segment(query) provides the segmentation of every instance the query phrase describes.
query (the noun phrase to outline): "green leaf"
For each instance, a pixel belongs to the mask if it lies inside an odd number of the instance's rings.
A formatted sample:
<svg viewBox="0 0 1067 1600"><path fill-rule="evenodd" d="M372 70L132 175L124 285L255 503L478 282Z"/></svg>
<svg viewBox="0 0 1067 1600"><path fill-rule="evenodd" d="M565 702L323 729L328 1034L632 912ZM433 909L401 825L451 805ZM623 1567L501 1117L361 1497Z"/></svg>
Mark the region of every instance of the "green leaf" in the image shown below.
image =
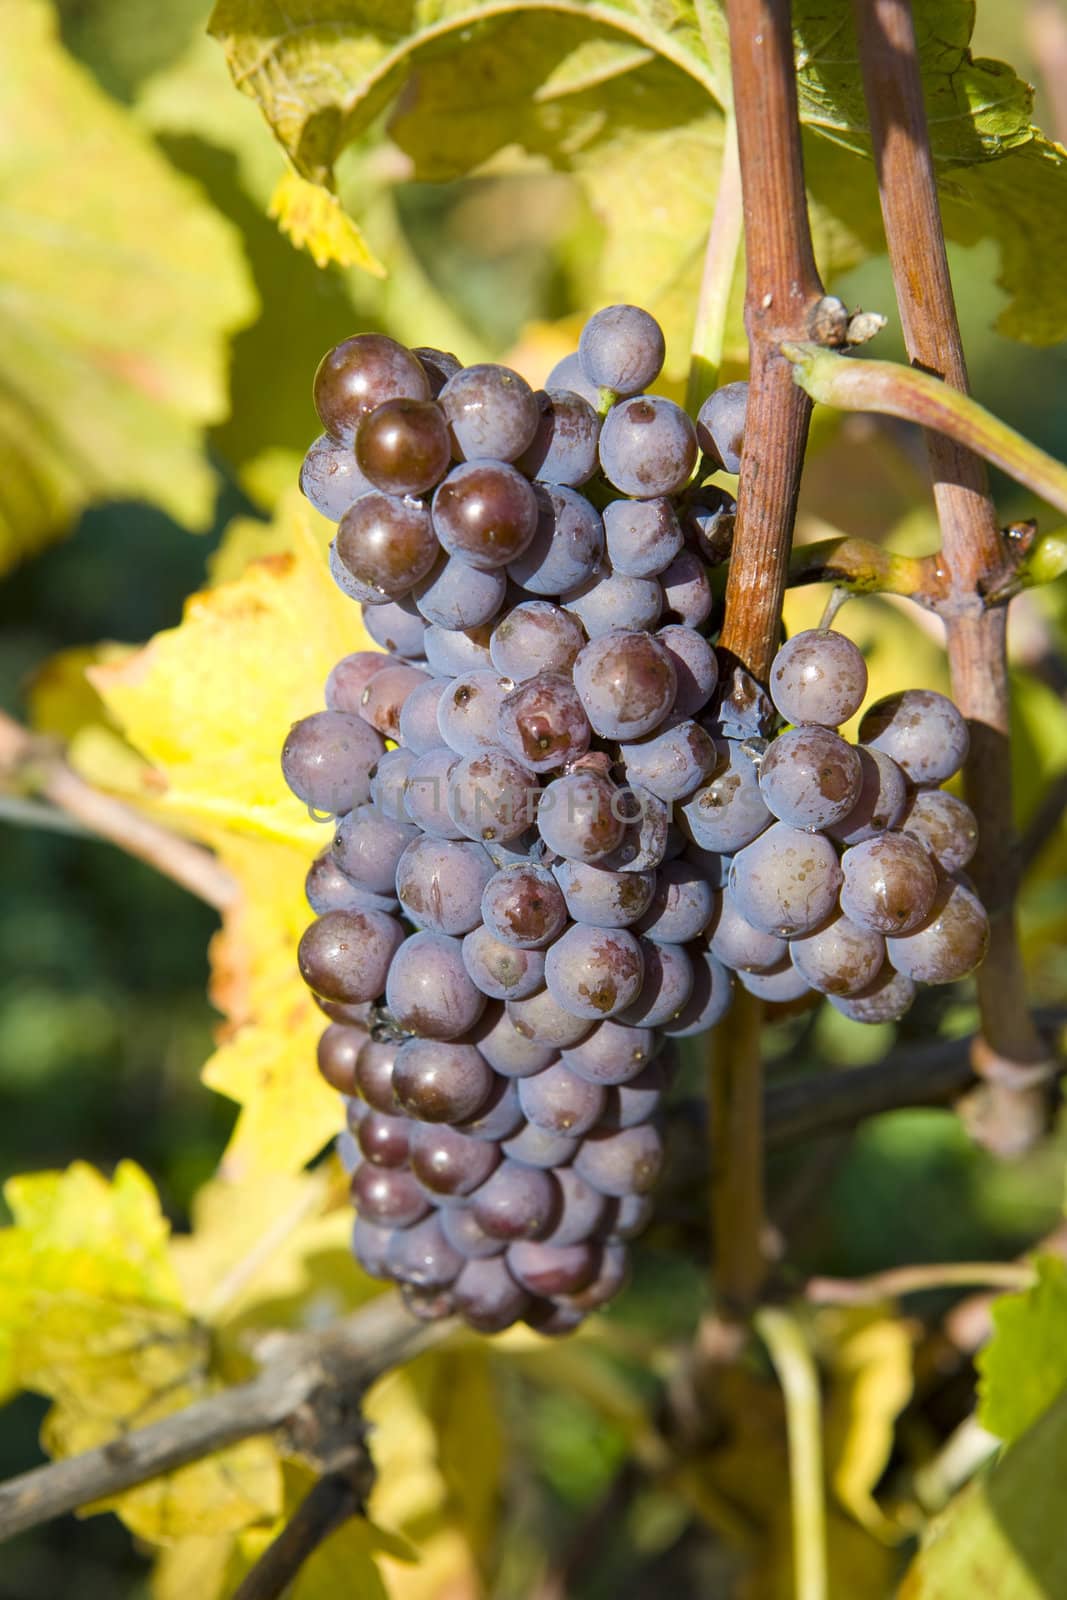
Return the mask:
<svg viewBox="0 0 1067 1600"><path fill-rule="evenodd" d="M1000 1296L993 1306L994 1337L976 1358L980 1377L978 1419L984 1428L1007 1442L1015 1440L1041 1416L1067 1387L1067 1262L1053 1255L1036 1258L1037 1283L1023 1294Z"/></svg>
<svg viewBox="0 0 1067 1600"><path fill-rule="evenodd" d="M38 0L5 7L5 47L0 57L0 194L8 240L0 280L0 570L65 530L82 506L103 497L145 498L191 527L208 524L217 482L202 449L202 428L226 414L226 333L250 319L255 303L235 232L165 160L140 129L60 47L51 10Z"/></svg>
<svg viewBox="0 0 1067 1600"><path fill-rule="evenodd" d="M965 1488L930 1528L922 1549L909 1568L896 1600L959 1600L963 1596L995 1596L997 1600L1052 1600L1067 1593L1067 1548L1056 1506L1058 1488L1067 1474L1067 1398L1061 1398L993 1467Z"/></svg>

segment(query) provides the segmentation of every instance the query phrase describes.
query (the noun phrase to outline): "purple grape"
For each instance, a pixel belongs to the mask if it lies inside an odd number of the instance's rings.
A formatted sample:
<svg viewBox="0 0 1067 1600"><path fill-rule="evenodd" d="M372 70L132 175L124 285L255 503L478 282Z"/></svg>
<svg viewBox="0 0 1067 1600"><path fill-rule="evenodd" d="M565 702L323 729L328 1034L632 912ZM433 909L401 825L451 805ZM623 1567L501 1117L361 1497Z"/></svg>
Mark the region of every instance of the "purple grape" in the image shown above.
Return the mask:
<svg viewBox="0 0 1067 1600"><path fill-rule="evenodd" d="M614 872L584 863L564 861L552 870L563 892L569 914L574 921L604 928L626 927L637 921L648 908L655 890L655 874L651 872Z"/></svg>
<svg viewBox="0 0 1067 1600"><path fill-rule="evenodd" d="M567 921L567 910L563 894L549 869L531 863L508 866L498 871L486 886L482 900L482 916L487 929L503 942L527 949L544 948L561 932Z"/></svg>
<svg viewBox="0 0 1067 1600"><path fill-rule="evenodd" d="M858 746L855 750L860 762L861 784L859 796L851 811L843 819L825 828L831 837L846 846L860 843L887 829L897 827L907 805L908 789L904 774L894 761L880 751Z"/></svg>
<svg viewBox="0 0 1067 1600"><path fill-rule="evenodd" d="M453 1296L456 1309L468 1324L478 1332L490 1334L504 1331L524 1316L531 1304L529 1294L514 1281L502 1258L469 1259L453 1284Z"/></svg>
<svg viewBox="0 0 1067 1600"><path fill-rule="evenodd" d="M575 1171L591 1185L605 1195L622 1198L628 1195L648 1193L654 1185L662 1167L663 1147L659 1132L648 1123L615 1132L592 1133L585 1139L574 1163Z"/></svg>
<svg viewBox="0 0 1067 1600"><path fill-rule="evenodd" d="M497 1073L509 1079L518 1079L542 1070L558 1058L558 1047L535 1040L529 1032L519 1030L504 1008L491 1003L472 1035L480 1052Z"/></svg>
<svg viewBox="0 0 1067 1600"><path fill-rule="evenodd" d="M823 835L804 833L778 821L735 856L730 870L729 885L736 907L743 917L760 931L786 937L812 931L829 917L836 905L842 874L833 845Z"/></svg>
<svg viewBox="0 0 1067 1600"><path fill-rule="evenodd" d="M408 822L388 817L371 804L359 807L341 819L331 848L334 860L343 873L356 884L377 894L386 895L395 893L397 866L404 851L417 836L417 830Z"/></svg>
<svg viewBox="0 0 1067 1600"><path fill-rule="evenodd" d="M369 1108L360 1121L357 1136L357 1143L362 1157L374 1165L399 1168L407 1167L410 1147L411 1121L406 1117L387 1114Z"/></svg>
<svg viewBox="0 0 1067 1600"><path fill-rule="evenodd" d="M488 646L492 630L487 624L461 629L452 629L430 623L424 635L424 642L427 665L433 673L448 677L456 677L472 670L491 669L492 663Z"/></svg>
<svg viewBox="0 0 1067 1600"><path fill-rule="evenodd" d="M472 983L463 964L460 942L441 933L422 931L407 939L394 954L386 985L386 1004L399 1026L431 1040L454 1040L468 1032L483 1011L485 999Z"/></svg>
<svg viewBox="0 0 1067 1600"><path fill-rule="evenodd" d="M653 578L665 571L682 550L683 542L682 530L670 500L659 497L648 500L619 499L609 502L602 512L608 555L614 572L628 577Z"/></svg>
<svg viewBox="0 0 1067 1600"><path fill-rule="evenodd" d="M711 613L713 600L711 588L704 563L691 551L683 550L660 576L663 598L663 617L668 624L680 625L693 630L699 629L707 620Z"/></svg>
<svg viewBox="0 0 1067 1600"><path fill-rule="evenodd" d="M516 465L528 477L556 485L575 487L585 483L596 471L598 463L597 449L600 427L600 419L594 406L573 391L551 388L538 394L539 414L537 429L531 444L516 460Z"/></svg>
<svg viewBox="0 0 1067 1600"><path fill-rule="evenodd" d="M363 494L374 488L360 470L352 447L324 434L315 440L306 453L300 472L300 488L313 507L330 521L337 523L350 505Z"/></svg>
<svg viewBox="0 0 1067 1600"><path fill-rule="evenodd" d="M676 493L686 486L696 464L699 451L693 423L683 410L673 402L659 396L643 394L620 402L608 414L602 426L599 443L600 464L610 483L622 493L638 499L649 499Z"/></svg>
<svg viewBox="0 0 1067 1600"><path fill-rule="evenodd" d="M718 663L713 649L703 637L689 628L674 623L658 630L655 636L668 652L675 670L677 688L672 710L673 715L684 718L694 716L705 708L716 687L718 679Z"/></svg>
<svg viewBox="0 0 1067 1600"><path fill-rule="evenodd" d="M382 911L391 914L400 909L394 896L376 894L352 883L337 866L330 851L326 851L316 859L309 870L305 884L305 891L311 909L320 916L329 911Z"/></svg>
<svg viewBox="0 0 1067 1600"><path fill-rule="evenodd" d="M814 723L835 728L847 721L860 706L866 693L868 677L866 664L858 648L842 634L828 630L807 630L797 634L780 648L772 662L769 687L775 706L786 721L794 723Z"/></svg>
<svg viewBox="0 0 1067 1600"><path fill-rule="evenodd" d="M430 398L428 378L418 359L402 345L381 333L365 333L348 338L328 352L321 361L315 375L313 393L315 408L327 432L334 438L352 443L361 418L387 400L402 398L424 401Z"/></svg>
<svg viewBox="0 0 1067 1600"><path fill-rule="evenodd" d="M448 554L462 559L469 565L486 571L502 568L523 554L530 544L538 525L538 500L531 486L514 467L499 459L466 460L451 471L434 493L432 512L434 533Z"/></svg>
<svg viewBox="0 0 1067 1600"><path fill-rule="evenodd" d="M554 1173L562 1195L560 1218L552 1230L543 1242L558 1246L579 1244L597 1237L609 1215L609 1201L575 1172L573 1166L564 1166Z"/></svg>
<svg viewBox="0 0 1067 1600"><path fill-rule="evenodd" d="M423 367L428 379L432 397L436 399L447 381L462 369L462 364L454 354L432 347L413 347L412 354L416 356Z"/></svg>
<svg viewBox="0 0 1067 1600"><path fill-rule="evenodd" d="M978 829L974 814L966 803L952 794L939 790L921 790L913 797L899 821L899 830L920 841L945 873L951 874L964 868L974 855L978 840Z"/></svg>
<svg viewBox="0 0 1067 1600"><path fill-rule="evenodd" d="M535 531L522 553L508 563L508 576L531 594L554 597L574 589L597 571L603 555L604 545L603 525L599 513L580 493L568 487L538 484L531 492L536 498L537 518Z"/></svg>
<svg viewBox="0 0 1067 1600"><path fill-rule="evenodd" d="M398 747L386 751L376 764L371 774L371 803L382 816L391 821L408 822L404 801L404 796L408 778L417 758L412 751Z"/></svg>
<svg viewBox="0 0 1067 1600"><path fill-rule="evenodd" d="M494 1081L488 1099L473 1118L464 1119L457 1125L461 1131L477 1139L487 1139L498 1142L513 1135L523 1124L524 1116L518 1096L517 1081L494 1073ZM476 1032L480 1044L484 1038L479 1028Z"/></svg>
<svg viewBox="0 0 1067 1600"><path fill-rule="evenodd" d="M562 1246L535 1241L515 1241L507 1250L507 1265L514 1278L533 1295L547 1296L576 1292L585 1288L592 1282L600 1265L601 1251L588 1243Z"/></svg>
<svg viewBox="0 0 1067 1600"><path fill-rule="evenodd" d="M360 1166L354 1173L350 1184L352 1199L361 1217L381 1227L408 1228L429 1214L431 1207L422 1189L411 1173L401 1169L375 1166L368 1163Z"/></svg>
<svg viewBox="0 0 1067 1600"><path fill-rule="evenodd" d="M475 1219L468 1206L450 1205L442 1208L439 1213L442 1230L447 1240L460 1255L468 1259L481 1259L501 1255L507 1247L506 1242L486 1233Z"/></svg>
<svg viewBox="0 0 1067 1600"><path fill-rule="evenodd" d="M292 725L282 751L282 771L286 782L295 795L316 812L340 815L365 802L370 794L370 770L383 752L384 742L360 717L339 711L328 710L316 713Z"/></svg>
<svg viewBox="0 0 1067 1600"><path fill-rule="evenodd" d="M561 1192L555 1177L546 1171L505 1159L484 1184L472 1195L470 1203L472 1214L486 1233L502 1239L539 1239L548 1234L559 1219L562 1202Z"/></svg>
<svg viewBox="0 0 1067 1600"><path fill-rule="evenodd" d="M456 1278L464 1263L464 1257L449 1241L440 1215L432 1214L421 1222L394 1233L385 1257L389 1277L394 1281L424 1289L446 1289Z"/></svg>
<svg viewBox="0 0 1067 1600"><path fill-rule="evenodd" d="M465 630L490 623L497 615L505 599L507 580L501 569L479 570L459 557L442 555L439 561L413 589L412 598L420 614L427 622L448 630Z"/></svg>
<svg viewBox="0 0 1067 1600"><path fill-rule="evenodd" d="M538 774L559 768L583 755L589 746L591 730L578 694L568 676L555 673L542 673L528 679L499 699L495 730L500 744L524 766ZM496 680L503 686L509 680Z"/></svg>
<svg viewBox="0 0 1067 1600"><path fill-rule="evenodd" d="M652 1059L655 1049L655 1036L651 1027L633 1026L609 1019L598 1024L584 1040L563 1052L563 1061L568 1069L589 1083L604 1086L616 1086L636 1079Z"/></svg>
<svg viewBox="0 0 1067 1600"><path fill-rule="evenodd" d="M713 391L704 401L698 414L696 429L698 441L709 465L733 474L740 473L748 390L747 382L740 381L724 385Z"/></svg>
<svg viewBox="0 0 1067 1600"><path fill-rule="evenodd" d="M632 1195L617 1198L613 1203L615 1207L609 1238L613 1240L630 1240L644 1231L652 1217L654 1208L649 1196Z"/></svg>
<svg viewBox="0 0 1067 1600"><path fill-rule="evenodd" d="M357 1262L368 1275L377 1279L388 1279L390 1274L386 1263L387 1251L396 1231L390 1226L380 1226L358 1215L352 1229L352 1252Z"/></svg>
<svg viewBox="0 0 1067 1600"><path fill-rule="evenodd" d="M558 855L577 861L596 862L621 843L628 813L620 807L620 798L625 793L596 772L582 771L555 780L542 791L537 813L538 826L544 843Z"/></svg>
<svg viewBox="0 0 1067 1600"><path fill-rule="evenodd" d="M592 1022L566 1008L556 999L550 990L546 988L525 999L505 1002L508 1016L517 1031L536 1043L549 1046L555 1051L568 1049L581 1041L591 1030Z"/></svg>
<svg viewBox="0 0 1067 1600"><path fill-rule="evenodd" d="M689 1037L703 1032L722 1019L731 1004L733 989L733 975L709 950L695 955L692 960L693 987L688 1001L678 1017L663 1026L663 1033L672 1038Z"/></svg>
<svg viewBox="0 0 1067 1600"><path fill-rule="evenodd" d="M717 761L709 780L681 807L681 819L692 840L703 849L729 855L752 843L771 824L772 818L760 789L759 772L746 744L731 740L716 741Z"/></svg>
<svg viewBox="0 0 1067 1600"><path fill-rule="evenodd" d="M621 872L642 872L656 868L666 859L670 845L672 828L670 807L649 792L637 786L626 786L614 803L616 811L630 818L625 824L621 843L599 863L608 869Z"/></svg>
<svg viewBox="0 0 1067 1600"><path fill-rule="evenodd" d="M388 1115L394 1115L399 1108L393 1089L392 1075L398 1047L394 1042L380 1042L367 1038L360 1048L356 1066L356 1085L359 1093L369 1106Z"/></svg>
<svg viewBox="0 0 1067 1600"><path fill-rule="evenodd" d="M408 773L403 796L405 815L421 830L435 837L452 840L462 839L464 835L452 820L448 810L448 797L451 775L459 759L451 749L439 746L414 760Z"/></svg>
<svg viewBox="0 0 1067 1600"><path fill-rule="evenodd" d="M427 673L407 664L394 664L373 676L366 685L361 697L360 716L385 737L395 741L399 740L399 723L402 710L408 696L427 681Z"/></svg>
<svg viewBox="0 0 1067 1600"><path fill-rule="evenodd" d="M451 458L448 427L440 407L432 401L397 399L383 402L360 420L355 439L355 454L360 470L376 488L390 495L415 496L432 489L448 470Z"/></svg>
<svg viewBox="0 0 1067 1600"><path fill-rule="evenodd" d="M882 968L886 952L884 939L878 934L855 924L843 913L838 913L817 931L790 941L789 952L794 966L812 988L824 994L851 994L863 991L873 982Z"/></svg>
<svg viewBox="0 0 1067 1600"><path fill-rule="evenodd" d="M669 713L678 687L673 662L663 643L643 632L620 629L597 638L583 648L574 665L574 683L594 732L607 739L632 740L652 732Z"/></svg>
<svg viewBox="0 0 1067 1600"><path fill-rule="evenodd" d="M584 631L575 617L568 612L546 601L527 601L517 606L498 622L492 634L489 647L493 665L497 671L519 683L545 672L566 674L570 671L585 641Z"/></svg>
<svg viewBox="0 0 1067 1600"><path fill-rule="evenodd" d="M319 1039L317 1047L317 1065L322 1078L333 1088L344 1095L351 1096L357 1094L356 1067L360 1050L367 1036L362 1029L333 1023L324 1030Z"/></svg>
<svg viewBox="0 0 1067 1600"><path fill-rule="evenodd" d="M976 894L962 883L945 880L940 884L928 917L921 927L903 937L887 937L886 943L889 960L900 973L916 982L935 984L952 982L967 975L980 965L987 952L989 940L989 920Z"/></svg>
<svg viewBox="0 0 1067 1600"><path fill-rule="evenodd" d="M581 1142L562 1133L547 1130L529 1122L502 1144L503 1152L508 1159L527 1166L553 1171L564 1166L572 1160Z"/></svg>
<svg viewBox="0 0 1067 1600"><path fill-rule="evenodd" d="M398 730L402 745L417 757L439 748L442 743L437 717L438 704L449 685L446 680L433 678L416 687L406 698L400 712Z"/></svg>
<svg viewBox="0 0 1067 1600"><path fill-rule="evenodd" d="M660 1058L645 1067L637 1077L608 1091L601 1127L611 1130L620 1130L650 1121L658 1112L668 1085L668 1075Z"/></svg>
<svg viewBox="0 0 1067 1600"><path fill-rule="evenodd" d="M625 1246L616 1240L605 1244L601 1252L600 1264L596 1276L586 1288L574 1294L559 1297L555 1302L558 1312L566 1311L581 1317L616 1297L625 1286L629 1275L629 1257Z"/></svg>
<svg viewBox="0 0 1067 1600"><path fill-rule="evenodd" d="M399 601L363 606L363 623L367 632L383 650L406 659L417 660L424 656L425 622L409 596Z"/></svg>
<svg viewBox="0 0 1067 1600"><path fill-rule="evenodd" d="M644 979L637 997L620 1015L627 1024L657 1027L677 1019L683 1012L694 988L694 976L692 963L683 946L642 940L640 944L644 968Z"/></svg>
<svg viewBox="0 0 1067 1600"><path fill-rule="evenodd" d="M438 402L449 425L455 455L462 461L470 461L476 458L510 462L522 455L535 439L540 418L538 403L532 390L519 374L504 366L485 363L465 367L450 377L440 392Z"/></svg>
<svg viewBox="0 0 1067 1600"><path fill-rule="evenodd" d="M446 841L423 835L411 841L401 856L396 869L396 894L407 916L416 926L456 936L467 933L480 924L482 892L495 870L484 850L475 843Z"/></svg>
<svg viewBox="0 0 1067 1600"><path fill-rule="evenodd" d="M362 694L371 677L394 664L380 651L358 651L341 658L331 671L326 681L324 694L327 707L331 711L361 716Z"/></svg>
<svg viewBox="0 0 1067 1600"><path fill-rule="evenodd" d="M606 929L574 923L550 948L546 956L545 978L548 991L561 1007L573 1016L597 1020L617 1014L635 1001L641 990L644 973L644 962L638 941L624 929Z"/></svg>
<svg viewBox="0 0 1067 1600"><path fill-rule="evenodd" d="M859 799L862 787L862 768L857 751L830 728L806 723L783 733L771 743L762 760L759 776L761 795L774 817L798 829L825 829L848 818Z"/></svg>
<svg viewBox="0 0 1067 1600"><path fill-rule="evenodd" d="M761 972L738 971L737 978L740 985L761 1000L773 1004L792 1004L813 992L804 975L791 963L788 956L775 967Z"/></svg>
<svg viewBox="0 0 1067 1600"><path fill-rule="evenodd" d="M908 977L893 970L887 963L878 976L867 989L855 995L843 996L833 995L829 997L831 1005L839 1012L851 1020L865 1024L874 1024L897 1021L909 1010L916 993L915 983Z"/></svg>
<svg viewBox="0 0 1067 1600"><path fill-rule="evenodd" d="M479 1113L494 1089L493 1073L479 1051L471 1044L420 1038L407 1040L395 1053L392 1069L392 1088L395 1104L420 1121L435 1123L468 1121Z"/></svg>
<svg viewBox="0 0 1067 1600"><path fill-rule="evenodd" d="M587 321L580 334L578 359L581 371L589 383L622 396L637 395L654 381L662 367L665 355L664 333L649 313L634 305L618 304L601 309Z"/></svg>
<svg viewBox="0 0 1067 1600"><path fill-rule="evenodd" d="M730 889L727 885L721 892L717 907L707 928L708 948L726 967L738 972L770 971L789 955L786 939L756 928L742 916Z"/></svg>
<svg viewBox="0 0 1067 1600"><path fill-rule="evenodd" d="M455 1311L455 1301L452 1288L440 1289L422 1289L409 1284L404 1284L399 1291L405 1308L411 1315L423 1322L437 1322L452 1316Z"/></svg>
<svg viewBox="0 0 1067 1600"><path fill-rule="evenodd" d="M563 1337L575 1331L585 1319L584 1311L566 1303L563 1297L553 1300L533 1299L524 1318L526 1325L544 1337Z"/></svg>
<svg viewBox="0 0 1067 1600"><path fill-rule="evenodd" d="M505 842L522 834L534 819L539 793L535 779L511 756L501 749L491 748L472 756L461 758L451 773L447 803L450 817L467 838L479 841L493 840Z"/></svg>
<svg viewBox="0 0 1067 1600"><path fill-rule="evenodd" d="M485 926L479 926L468 932L463 942L463 959L470 978L484 995L498 999L523 998L544 987L544 957L541 951L522 949L499 940Z"/></svg>
<svg viewBox="0 0 1067 1600"><path fill-rule="evenodd" d="M305 932L298 947L298 962L302 977L309 987L329 1001L356 1003L375 1000L382 994L393 957L403 940L403 929L395 919L379 911L360 912L330 911L313 923Z"/></svg>
<svg viewBox="0 0 1067 1600"><path fill-rule="evenodd" d="M701 935L716 912L717 898L714 890L700 871L689 861L677 860L663 864L657 873L652 897L647 908L635 925L636 931L658 943L683 944Z"/></svg>
<svg viewBox="0 0 1067 1600"><path fill-rule="evenodd" d="M663 608L663 593L658 580L626 577L618 574L602 572L592 575L583 584L561 596L561 603L578 616L589 638L597 639L622 627L632 630L649 632L658 624Z"/></svg>
<svg viewBox="0 0 1067 1600"><path fill-rule="evenodd" d="M545 386L547 390L571 392L579 395L587 401L595 411L600 407L600 391L598 386L587 378L582 369L578 353L574 352L561 359L552 369L548 375Z"/></svg>
<svg viewBox="0 0 1067 1600"><path fill-rule="evenodd" d="M495 1142L477 1139L450 1126L425 1122L414 1128L411 1140L411 1170L420 1183L435 1196L466 1196L482 1185L499 1164L501 1157L500 1148Z"/></svg>
<svg viewBox="0 0 1067 1600"><path fill-rule="evenodd" d="M915 785L941 784L961 768L968 753L969 737L966 723L956 706L945 696L932 690L914 689L891 695L871 706L864 714L858 733L861 742L890 756Z"/></svg>
<svg viewBox="0 0 1067 1600"><path fill-rule="evenodd" d="M347 509L340 521L333 548L335 559L350 582L343 584L345 591L365 604L401 599L429 572L439 557L439 548L428 510L417 500L390 495L376 490L362 496Z"/></svg>
<svg viewBox="0 0 1067 1600"><path fill-rule="evenodd" d="M938 875L935 865L922 845L907 834L888 831L846 850L841 861L843 880L840 897L841 908L853 922L874 932L886 934L907 934L919 927L930 913L938 887Z"/></svg>
<svg viewBox="0 0 1067 1600"><path fill-rule="evenodd" d="M713 566L719 566L729 558L732 548L736 517L736 501L724 490L711 484L705 484L689 491L681 511L682 526L687 543L703 560Z"/></svg>
<svg viewBox="0 0 1067 1600"><path fill-rule="evenodd" d="M518 1095L522 1109L529 1122L549 1132L578 1138L596 1125L605 1107L605 1092L599 1085L576 1075L562 1060L519 1082Z"/></svg>
<svg viewBox="0 0 1067 1600"><path fill-rule="evenodd" d="M625 764L628 779L665 801L683 800L693 794L717 765L718 753L711 737L698 723L687 719L637 742L622 743L619 752Z"/></svg>
<svg viewBox="0 0 1067 1600"><path fill-rule="evenodd" d="M480 670L466 674L450 683L438 701L437 720L439 739L461 756L473 756L501 742L497 735L499 714L511 687L510 682L493 671Z"/></svg>

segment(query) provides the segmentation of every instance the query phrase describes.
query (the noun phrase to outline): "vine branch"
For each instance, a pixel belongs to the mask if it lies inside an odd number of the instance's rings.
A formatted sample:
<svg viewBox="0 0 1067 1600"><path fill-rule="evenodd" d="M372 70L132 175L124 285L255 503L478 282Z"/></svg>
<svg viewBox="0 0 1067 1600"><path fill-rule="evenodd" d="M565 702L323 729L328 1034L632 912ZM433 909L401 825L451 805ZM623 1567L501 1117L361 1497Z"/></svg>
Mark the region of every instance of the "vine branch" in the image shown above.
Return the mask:
<svg viewBox="0 0 1067 1600"><path fill-rule="evenodd" d="M336 1470L324 1474L307 1494L285 1526L246 1575L233 1595L231 1600L279 1600L304 1564L325 1540L350 1518L363 1513L365 1494L369 1486L357 1463L349 1470Z"/></svg>
<svg viewBox="0 0 1067 1600"><path fill-rule="evenodd" d="M951 605L943 610L954 695L971 731L971 748L964 771L964 788L979 823L979 848L970 869L991 921L990 950L976 978L983 1034L974 1054L975 1069L990 1081L964 1112L976 1138L1005 1154L1029 1149L1046 1127L1045 1053L1028 1011L1014 910L1019 874L1012 805L1005 607L986 607L983 587L1002 564L1001 539L983 462L972 451L930 427L926 435ZM860 57L875 153L883 221L909 359L966 396L968 380L946 256L910 0L853 0ZM912 379L928 386L932 379L912 373Z"/></svg>
<svg viewBox="0 0 1067 1600"><path fill-rule="evenodd" d="M20 797L35 796L80 825L79 830L104 839L152 867L221 912L229 908L237 897L237 887L232 877L209 851L143 815L132 807L90 785L72 769L56 745L35 736L7 714L0 711L0 779Z"/></svg>

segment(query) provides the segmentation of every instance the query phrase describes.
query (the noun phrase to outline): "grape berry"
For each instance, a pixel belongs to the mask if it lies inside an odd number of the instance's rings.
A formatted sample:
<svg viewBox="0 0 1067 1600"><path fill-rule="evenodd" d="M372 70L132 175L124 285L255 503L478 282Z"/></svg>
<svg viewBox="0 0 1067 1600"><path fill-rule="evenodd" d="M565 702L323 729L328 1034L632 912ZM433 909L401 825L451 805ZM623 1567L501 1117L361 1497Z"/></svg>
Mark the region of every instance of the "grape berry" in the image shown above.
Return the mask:
<svg viewBox="0 0 1067 1600"><path fill-rule="evenodd" d="M708 397L695 424L672 402L646 392L663 364L663 335L645 311L620 305L596 314L541 392L501 365L463 366L446 351L406 349L379 333L346 339L321 362L313 396L325 433L311 445L300 478L305 494L337 527L330 567L383 651L348 655L330 673L324 709L293 726L282 754L286 781L312 811L335 818L336 838L308 872L307 895L317 918L300 941L300 969L330 1021L318 1048L321 1075L346 1097L349 1132L341 1138L357 1214L352 1248L368 1274L397 1282L417 1316L459 1315L485 1333L522 1321L545 1333L565 1333L618 1292L664 1156L658 1115L672 1076L674 1041L707 1030L727 1012L736 984L786 1006L820 993L847 1016L870 1023L901 1017L920 983L948 982L978 965L988 936L985 914L961 873L976 846L974 816L940 788L966 756L966 726L950 702L929 690L908 690L868 709L855 747L835 731L860 708L868 680L861 653L841 634L813 629L786 642L772 664L769 691L788 729L769 743L728 737L717 712L712 566L728 558L733 501L708 475L741 467L747 386L734 383Z"/></svg>

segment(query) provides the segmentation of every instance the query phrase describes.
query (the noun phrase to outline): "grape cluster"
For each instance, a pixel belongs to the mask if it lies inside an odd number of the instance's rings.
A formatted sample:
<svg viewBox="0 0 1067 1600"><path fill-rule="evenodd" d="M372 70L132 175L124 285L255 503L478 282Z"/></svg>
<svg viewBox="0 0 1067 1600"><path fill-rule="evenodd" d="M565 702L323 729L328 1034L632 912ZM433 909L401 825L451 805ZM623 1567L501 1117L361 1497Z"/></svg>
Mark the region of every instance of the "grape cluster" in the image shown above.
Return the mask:
<svg viewBox="0 0 1067 1600"><path fill-rule="evenodd" d="M963 759L966 729L947 700L917 690L871 709L855 750L833 731L862 700L867 676L857 651L837 633L798 635L776 658L771 692L791 729L772 742L730 737L717 705L711 569L728 558L734 503L709 477L739 467L747 386L731 383L707 398L695 423L670 400L646 392L663 364L663 334L647 312L620 305L595 314L540 392L511 370L366 334L343 341L320 364L313 395L325 431L306 453L303 492L337 527L330 568L381 650L344 657L326 683L326 708L292 727L282 755L287 783L312 811L337 822L332 846L311 866L306 893L317 918L299 944L300 970L330 1020L319 1046L319 1070L347 1098L355 1254L369 1273L398 1282L414 1313L429 1318L456 1313L487 1333L523 1320L544 1332L566 1332L618 1291L664 1155L657 1118L673 1066L673 1040L704 1031L727 1011L736 981L771 1000L819 990L857 1017L898 1016L914 985L963 972L981 956L980 909L959 874L974 824L962 803L935 788Z"/></svg>

